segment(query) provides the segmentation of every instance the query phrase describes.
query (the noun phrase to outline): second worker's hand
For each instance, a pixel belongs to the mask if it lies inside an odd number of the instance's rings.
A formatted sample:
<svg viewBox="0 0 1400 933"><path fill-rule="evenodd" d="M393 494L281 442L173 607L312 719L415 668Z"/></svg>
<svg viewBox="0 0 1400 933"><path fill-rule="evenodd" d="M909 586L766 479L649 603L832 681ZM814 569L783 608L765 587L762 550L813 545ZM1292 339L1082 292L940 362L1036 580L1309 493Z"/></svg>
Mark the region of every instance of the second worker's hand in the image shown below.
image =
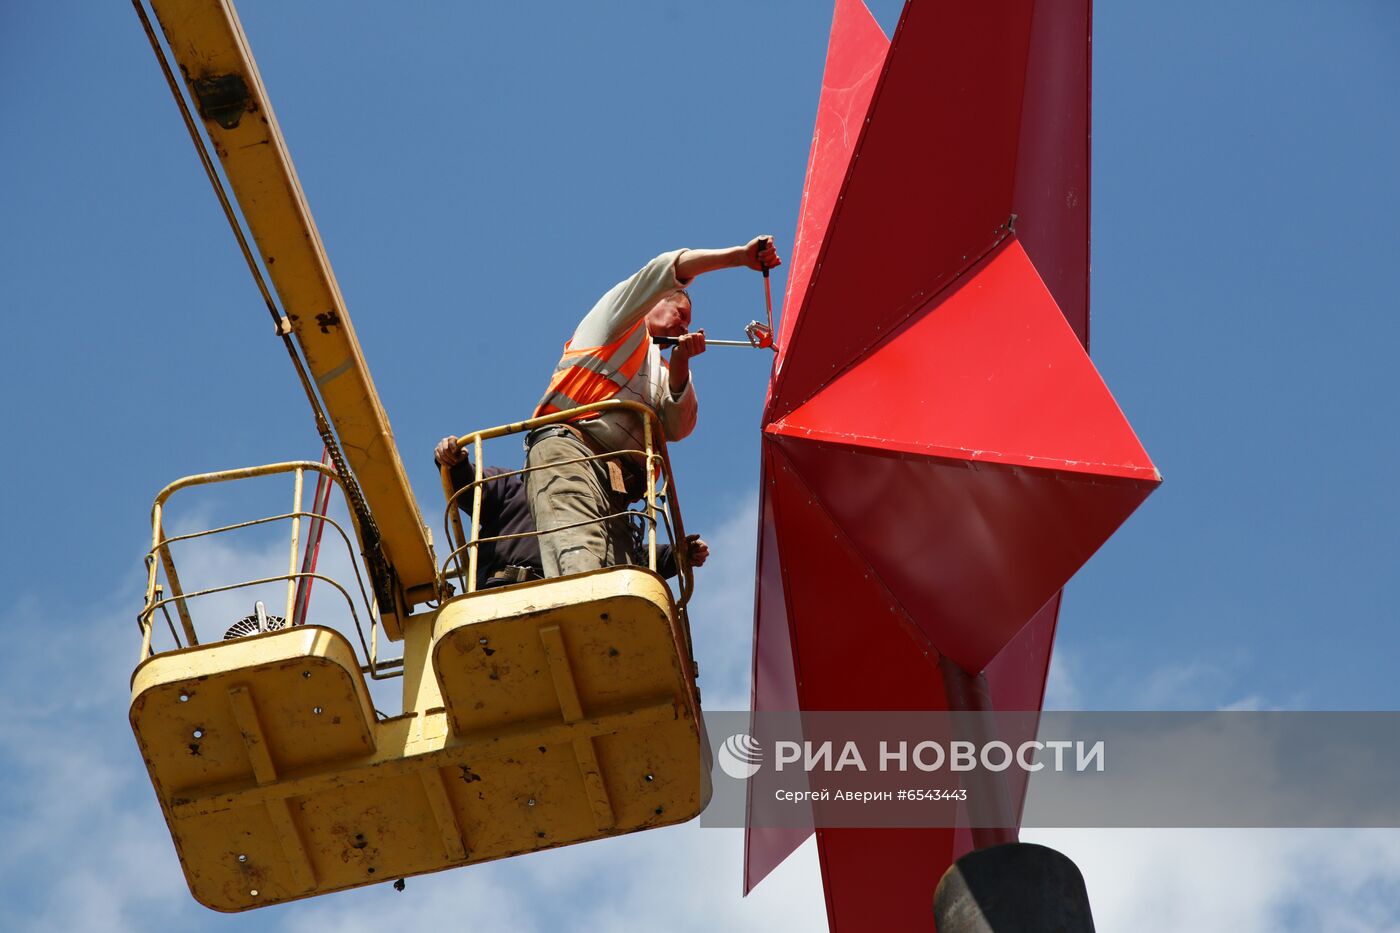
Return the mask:
<svg viewBox="0 0 1400 933"><path fill-rule="evenodd" d="M440 465L447 466L453 466L465 459L466 454L460 443L459 439L455 436L449 436L442 439L435 448L435 458Z"/></svg>
<svg viewBox="0 0 1400 933"><path fill-rule="evenodd" d="M703 540L699 534L691 534L686 537L689 561L692 567L702 567L709 557L710 551L708 544Z"/></svg>

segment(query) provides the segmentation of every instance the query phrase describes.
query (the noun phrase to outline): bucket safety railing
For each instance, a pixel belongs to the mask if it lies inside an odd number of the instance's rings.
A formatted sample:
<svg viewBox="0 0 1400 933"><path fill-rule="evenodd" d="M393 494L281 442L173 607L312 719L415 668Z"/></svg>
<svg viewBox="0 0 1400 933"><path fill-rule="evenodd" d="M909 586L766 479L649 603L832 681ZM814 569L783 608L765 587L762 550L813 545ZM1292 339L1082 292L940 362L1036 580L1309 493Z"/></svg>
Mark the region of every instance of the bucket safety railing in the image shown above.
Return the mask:
<svg viewBox="0 0 1400 933"><path fill-rule="evenodd" d="M644 531L644 554L638 556L649 570L658 571L658 526L666 533L675 559L679 592L675 601L689 641L689 626L685 619L685 609L693 593L694 582L676 488L662 428L655 412L641 403L614 399L457 436L459 444L470 451L474 474L471 482L455 489L449 466L442 466L441 475L446 502L444 529L452 548L443 561L438 576L439 592L447 592L447 585L455 578L463 593L475 593L481 544L546 535L590 524L640 521ZM631 458L643 467L646 486L638 507L546 530L481 536L482 495L488 483L568 464L603 461L618 458ZM528 467L485 476L484 442L512 435L522 435L541 427L571 422L585 416L620 410L636 414L643 428L643 448L595 453L543 467ZM467 494L471 495L470 528L464 527L458 503Z"/></svg>
<svg viewBox="0 0 1400 933"><path fill-rule="evenodd" d="M379 680L402 675L402 658L378 659L380 621L377 605L368 596L357 556L363 553L363 533L352 509L348 511L355 541L338 521L326 514L303 508L305 478L312 473L328 478L345 495L344 485L333 467L312 461L292 461L188 476L169 484L157 495L152 510L152 544L145 556L147 575L144 604L137 620L141 635L140 661L160 653L201 645L192 608L201 598L237 590L286 583L286 596L282 625L301 624L311 581L321 581L342 595L357 634L362 657L361 672ZM290 523L290 556L287 572L189 591L182 586L170 546L280 522ZM163 526L168 502L175 493L193 487L237 481L289 473L293 479L293 504L288 512L181 534L167 535ZM345 547L354 576L358 598L337 580L319 572L303 569L300 558L303 519L334 529ZM158 652L152 644L159 612L174 646ZM172 604L180 625L171 614Z"/></svg>

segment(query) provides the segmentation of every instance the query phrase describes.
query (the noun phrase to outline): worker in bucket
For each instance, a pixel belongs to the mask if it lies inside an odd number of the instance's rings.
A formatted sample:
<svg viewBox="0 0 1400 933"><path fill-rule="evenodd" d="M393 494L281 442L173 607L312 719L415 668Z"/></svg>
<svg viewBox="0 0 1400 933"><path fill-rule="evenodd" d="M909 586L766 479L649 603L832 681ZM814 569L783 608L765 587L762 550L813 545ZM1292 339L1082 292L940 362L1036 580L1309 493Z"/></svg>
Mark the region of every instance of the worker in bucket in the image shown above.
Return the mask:
<svg viewBox="0 0 1400 933"><path fill-rule="evenodd" d="M691 333L692 303L686 288L697 275L728 268L772 269L782 263L769 236L759 236L743 245L722 249L681 249L661 254L606 292L583 317L567 343L534 417L613 399L637 401L655 411L667 441L674 442L689 435L697 422L697 400L689 363L706 350L704 329ZM644 493L646 479L642 457L624 454L603 460L569 463L585 456L644 449L643 428L635 411L610 411L532 430L526 439L526 492L540 539L542 566L547 577L585 572L602 567L634 562L634 538L626 516L611 519ZM676 338L668 360L663 358L655 337Z"/></svg>

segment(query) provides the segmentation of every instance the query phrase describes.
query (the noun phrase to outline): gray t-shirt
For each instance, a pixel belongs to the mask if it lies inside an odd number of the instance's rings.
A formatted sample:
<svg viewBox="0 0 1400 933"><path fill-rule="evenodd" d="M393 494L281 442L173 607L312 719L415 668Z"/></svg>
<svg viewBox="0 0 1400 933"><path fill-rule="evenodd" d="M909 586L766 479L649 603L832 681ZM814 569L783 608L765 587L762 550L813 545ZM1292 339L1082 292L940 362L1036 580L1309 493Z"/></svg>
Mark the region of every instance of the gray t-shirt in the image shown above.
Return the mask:
<svg viewBox="0 0 1400 933"><path fill-rule="evenodd" d="M631 276L615 285L599 299L577 327L570 342L573 349L606 345L618 339L640 321L653 304L667 292L688 284L675 276L675 264L683 248L657 256ZM639 370L614 397L644 403L657 412L668 442L682 439L690 434L696 423L698 406L692 377L679 395L672 396L669 386L669 371L658 347L648 339L647 355ZM644 449L643 429L639 417L629 412L611 412L575 423L601 447L608 450Z"/></svg>

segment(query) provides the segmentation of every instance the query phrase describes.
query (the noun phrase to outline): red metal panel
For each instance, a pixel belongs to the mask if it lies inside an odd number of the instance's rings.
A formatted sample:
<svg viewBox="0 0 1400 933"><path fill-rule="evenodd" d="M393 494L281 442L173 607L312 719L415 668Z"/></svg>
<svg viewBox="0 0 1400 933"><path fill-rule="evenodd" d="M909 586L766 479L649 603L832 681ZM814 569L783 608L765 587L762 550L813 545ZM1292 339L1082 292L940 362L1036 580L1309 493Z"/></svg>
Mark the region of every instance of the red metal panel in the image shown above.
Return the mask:
<svg viewBox="0 0 1400 933"><path fill-rule="evenodd" d="M1012 239L940 301L932 302L877 348L789 416L769 425L765 432L779 443L853 545L932 644L971 671L981 671L1150 492L1159 478L1148 457L1018 243Z"/></svg>
<svg viewBox="0 0 1400 933"><path fill-rule="evenodd" d="M784 565L778 543L772 490L772 454L767 444L761 446L764 480L760 493L760 522L758 552L758 574L756 582L756 606L755 651L752 690L752 709L769 711L796 711L799 707L784 588Z"/></svg>
<svg viewBox="0 0 1400 933"><path fill-rule="evenodd" d="M888 589L891 605L900 607L932 645L970 671L982 671L1151 491L1154 484L1045 470L1031 470L953 460L920 458L880 450L775 436L777 442L851 546ZM818 613L804 617L794 596L791 604L800 643L810 627L833 624ZM786 561L807 566L813 559L808 542L795 542L783 550ZM841 677L838 664L824 672ZM782 524L791 517L780 511L780 541ZM811 671L802 696L816 675Z"/></svg>
<svg viewBox="0 0 1400 933"><path fill-rule="evenodd" d="M1158 473L1018 242L1013 239L961 280L957 287L924 307L880 345L798 409L766 427L769 433L866 445L910 453L1155 481Z"/></svg>
<svg viewBox="0 0 1400 933"><path fill-rule="evenodd" d="M802 710L941 710L945 705L943 686L937 672L937 657L928 647L918 627L900 609L844 532L780 448L768 441L777 538L788 574L787 605L794 627L793 650L799 678L798 693Z"/></svg>
<svg viewBox="0 0 1400 933"><path fill-rule="evenodd" d="M988 681L994 708L1004 711L1029 711L1042 709L1050 660L1063 593L1056 593L983 671Z"/></svg>
<svg viewBox="0 0 1400 933"><path fill-rule="evenodd" d="M805 295L872 96L889 46L887 38L861 0L836 0L821 92L805 178L798 225L792 244L783 315L779 328L777 368L781 368L800 304Z"/></svg>
<svg viewBox="0 0 1400 933"><path fill-rule="evenodd" d="M1016 233L1068 321L1086 348L1088 344L1090 201L1090 32L1092 9L1091 0L1057 0L1038 3L1033 17L1019 143L1013 209L1018 215Z"/></svg>
<svg viewBox="0 0 1400 933"><path fill-rule="evenodd" d="M1040 708L1064 582L1159 482L1159 476L1083 352L1088 332L1090 1L907 4L889 52L857 0L838 0L814 138L765 425L754 708L792 700L773 682L790 669L801 709L945 709L934 644L970 670L984 669L997 710ZM818 840L831 927L843 930L931 929L931 889L950 860L972 846L967 830L820 830ZM763 871L795 841L764 848ZM868 108L869 73L884 62ZM779 645L785 632L793 657L785 660ZM1003 226L1016 213L1014 240Z"/></svg>
<svg viewBox="0 0 1400 933"><path fill-rule="evenodd" d="M1055 632L1063 594L1058 592L1012 640L984 671L992 699L992 707L999 711L1037 711L1042 708ZM1004 772L1009 781L1007 789L1008 798L1015 802L1018 822L1028 786L1028 774L1017 769ZM973 835L966 826L960 824L954 837L951 861L975 849ZM1013 746L1035 737L1037 718L1024 721L1023 734L997 736Z"/></svg>
<svg viewBox="0 0 1400 933"><path fill-rule="evenodd" d="M798 224L791 251L775 369L780 368L799 306L807 287L889 44L880 27L861 0L836 0L819 102L806 173ZM761 712L799 709L787 609L783 596L782 559L778 548L772 511L770 455L764 444L760 513L760 535L757 563L752 709ZM744 890L746 894L811 835L811 830L759 827L746 828Z"/></svg>
<svg viewBox="0 0 1400 933"><path fill-rule="evenodd" d="M788 610L797 627L794 639L801 705L804 710L907 710L944 708L944 692L935 657L925 653L915 631L879 584L776 445L765 438L768 492L772 495L779 547L789 558ZM878 930L915 929L908 922L915 901L930 905L932 888L919 866L936 876L950 862L953 830L823 830L817 836L830 925L833 930Z"/></svg>
<svg viewBox="0 0 1400 933"><path fill-rule="evenodd" d="M995 243L1012 210L1023 80L1033 0L1008 0L1002 3L923 3L906 5L819 260L814 282L794 326L783 367L777 376L772 409L777 416L790 411L932 296Z"/></svg>
<svg viewBox="0 0 1400 933"><path fill-rule="evenodd" d="M903 829L828 829L818 831L818 844L827 900L829 929L843 933L911 933L934 930L932 904L934 887L953 858L954 831L940 828Z"/></svg>
<svg viewBox="0 0 1400 933"><path fill-rule="evenodd" d="M987 680L994 709L1001 711L1037 711L1042 708L1050 659L1063 593L1056 593L988 666L984 673ZM1028 775L1017 768L1005 772L1009 779L1008 798L1016 802L1018 821L1028 784ZM1037 719L1024 721L1025 734L999 736L1002 740L1014 745L1033 739ZM971 833L965 832L955 842L954 859L972 849Z"/></svg>
<svg viewBox="0 0 1400 933"><path fill-rule="evenodd" d="M862 931L933 930L931 906L933 888L951 861L972 850L972 835L967 829L912 828L908 829L827 829L816 832L831 931L855 933ZM995 706L1003 710L1028 710L1040 708L1060 597L1058 593L986 670ZM1012 773L1013 783L1009 790L1013 800L1024 801L1025 776Z"/></svg>
<svg viewBox="0 0 1400 933"><path fill-rule="evenodd" d="M772 487L775 482L769 445L762 444L763 478L760 493L760 520L757 565L754 646L751 709L757 713L799 710L798 679L793 659L792 639L784 589L784 565L778 544ZM811 835L811 829L802 828L746 826L745 845L744 894L749 892ZM750 733L757 736L760 730L751 727Z"/></svg>

